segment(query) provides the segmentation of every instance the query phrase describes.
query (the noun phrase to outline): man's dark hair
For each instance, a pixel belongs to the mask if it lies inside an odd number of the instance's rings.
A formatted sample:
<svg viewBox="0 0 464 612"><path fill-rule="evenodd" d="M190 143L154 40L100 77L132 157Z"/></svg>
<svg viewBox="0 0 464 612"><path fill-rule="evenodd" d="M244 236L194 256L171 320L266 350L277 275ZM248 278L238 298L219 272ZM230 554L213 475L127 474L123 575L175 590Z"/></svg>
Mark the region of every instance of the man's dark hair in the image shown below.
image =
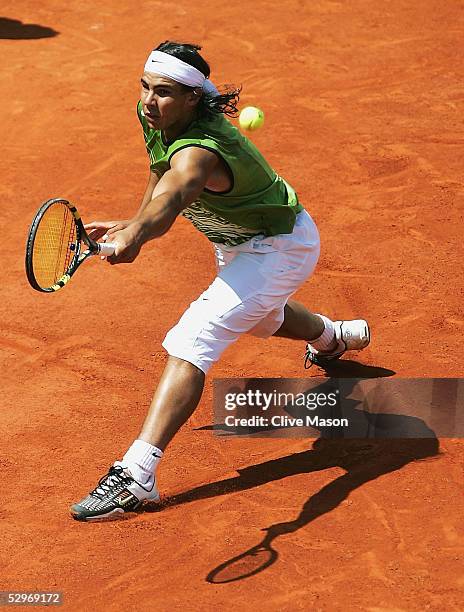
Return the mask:
<svg viewBox="0 0 464 612"><path fill-rule="evenodd" d="M239 97L241 88L227 88L223 92L218 95L203 92L198 104L198 109L200 117L212 120L217 114L224 114L230 117L238 117L238 112L237 105L239 101ZM172 41L165 41L158 46L156 50L173 56L198 69L205 77L209 78L210 73L210 69L209 65L198 52L201 48L201 46L193 44L180 43ZM192 90L196 88L194 88L182 85L185 89Z"/></svg>

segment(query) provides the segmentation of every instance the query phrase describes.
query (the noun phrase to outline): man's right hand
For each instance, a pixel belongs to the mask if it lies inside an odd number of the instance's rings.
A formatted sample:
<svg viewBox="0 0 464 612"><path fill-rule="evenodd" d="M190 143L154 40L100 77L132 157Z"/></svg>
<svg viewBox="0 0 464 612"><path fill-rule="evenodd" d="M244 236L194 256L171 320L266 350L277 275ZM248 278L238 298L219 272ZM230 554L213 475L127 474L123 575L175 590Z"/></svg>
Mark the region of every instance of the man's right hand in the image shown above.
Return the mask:
<svg viewBox="0 0 464 612"><path fill-rule="evenodd" d="M96 221L83 225L88 234L91 239L97 241L104 236L105 241L115 232L119 231L126 228L131 222L131 220L123 220L119 221Z"/></svg>

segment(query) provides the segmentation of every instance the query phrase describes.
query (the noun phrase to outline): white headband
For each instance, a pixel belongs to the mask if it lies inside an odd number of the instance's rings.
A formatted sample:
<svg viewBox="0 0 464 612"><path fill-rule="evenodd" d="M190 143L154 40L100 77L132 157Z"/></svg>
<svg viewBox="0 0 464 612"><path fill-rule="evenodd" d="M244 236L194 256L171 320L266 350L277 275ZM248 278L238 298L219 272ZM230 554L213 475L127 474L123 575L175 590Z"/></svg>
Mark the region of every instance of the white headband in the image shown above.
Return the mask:
<svg viewBox="0 0 464 612"><path fill-rule="evenodd" d="M199 70L187 63L169 54L156 50L151 52L146 62L144 69L147 72L155 73L172 79L177 82L190 87L201 87L208 95L219 95L218 91L212 82Z"/></svg>

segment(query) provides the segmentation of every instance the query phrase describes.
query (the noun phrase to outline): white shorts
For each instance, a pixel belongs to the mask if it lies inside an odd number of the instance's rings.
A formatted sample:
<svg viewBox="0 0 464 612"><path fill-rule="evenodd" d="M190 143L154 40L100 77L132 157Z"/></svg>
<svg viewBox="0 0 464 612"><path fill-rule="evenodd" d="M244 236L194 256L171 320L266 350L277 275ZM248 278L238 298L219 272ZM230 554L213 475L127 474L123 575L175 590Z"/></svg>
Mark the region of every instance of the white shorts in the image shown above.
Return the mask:
<svg viewBox="0 0 464 612"><path fill-rule="evenodd" d="M314 271L320 252L319 234L315 223L306 211L301 211L297 216L293 233L268 237L258 236L233 248L218 244L214 244L218 273L217 277L201 296L190 305L177 324L167 334L162 345L170 355L188 361L206 373L227 347L245 333L264 338L271 336L280 328L284 319L284 308L289 298Z"/></svg>

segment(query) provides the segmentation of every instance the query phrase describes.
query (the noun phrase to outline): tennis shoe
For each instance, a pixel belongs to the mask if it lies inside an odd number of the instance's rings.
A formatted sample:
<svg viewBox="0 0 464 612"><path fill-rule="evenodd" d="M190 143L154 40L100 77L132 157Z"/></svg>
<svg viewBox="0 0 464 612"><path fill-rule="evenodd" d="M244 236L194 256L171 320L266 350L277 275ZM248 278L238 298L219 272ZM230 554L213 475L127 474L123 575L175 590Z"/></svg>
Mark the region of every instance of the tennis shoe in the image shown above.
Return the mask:
<svg viewBox="0 0 464 612"><path fill-rule="evenodd" d="M370 341L370 332L368 324L365 320L338 321L334 321L336 347L330 351L321 351L314 348L311 344L307 344L305 356L305 368L309 368L313 364L323 367L338 359L348 350L361 350L367 347Z"/></svg>
<svg viewBox="0 0 464 612"><path fill-rule="evenodd" d="M73 518L80 521L89 521L119 518L126 512L131 512L140 507L144 500L157 502L160 498L156 484L156 480L154 476L145 484L138 483L127 468L117 462L110 469L107 474L100 479L96 488L85 498L71 507L70 511Z"/></svg>

